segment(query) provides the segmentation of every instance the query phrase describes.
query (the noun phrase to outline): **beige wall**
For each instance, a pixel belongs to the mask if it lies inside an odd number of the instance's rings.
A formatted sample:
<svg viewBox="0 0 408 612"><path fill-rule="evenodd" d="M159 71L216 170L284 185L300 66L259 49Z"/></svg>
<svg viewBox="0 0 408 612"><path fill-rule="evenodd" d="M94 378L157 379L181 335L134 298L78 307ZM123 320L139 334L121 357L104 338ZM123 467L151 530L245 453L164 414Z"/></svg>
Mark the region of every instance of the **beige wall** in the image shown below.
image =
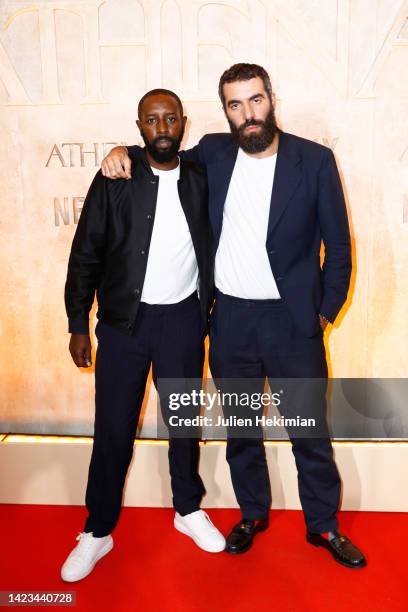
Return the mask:
<svg viewBox="0 0 408 612"><path fill-rule="evenodd" d="M4 440L0 440L0 503L47 504L83 505L84 501L92 443L90 438L69 439L64 437L6 436ZM341 510L408 512L408 491L406 485L406 472L399 467L408 463L408 443L353 443L333 442L335 457L342 481ZM163 442L137 441L126 481L123 503L127 506L172 507L172 495L168 470L168 444ZM222 508L237 507L225 454L225 442L201 443L200 473L206 488L204 503L205 508ZM266 452L272 491L272 508L300 509L296 466L290 443L282 442L267 442Z"/></svg>
<svg viewBox="0 0 408 612"><path fill-rule="evenodd" d="M0 70L1 226L2 230L0 282L1 402L3 427L21 431L83 433L92 432L93 404L93 373L79 372L69 358L63 294L68 254L81 204L105 150L117 142L135 143L140 139L134 121L138 98L149 88L163 86L175 89L182 96L190 122L184 145L193 145L205 132L227 128L215 91L220 73L235 61L257 61L269 70L278 99L278 117L284 129L332 146L344 179L353 237L355 270L350 298L337 324L326 338L333 376L402 377L407 374L408 212L408 2L399 0L209 0L54 0L48 1L2 0L0 4ZM154 424L154 397L151 393L144 425Z"/></svg>

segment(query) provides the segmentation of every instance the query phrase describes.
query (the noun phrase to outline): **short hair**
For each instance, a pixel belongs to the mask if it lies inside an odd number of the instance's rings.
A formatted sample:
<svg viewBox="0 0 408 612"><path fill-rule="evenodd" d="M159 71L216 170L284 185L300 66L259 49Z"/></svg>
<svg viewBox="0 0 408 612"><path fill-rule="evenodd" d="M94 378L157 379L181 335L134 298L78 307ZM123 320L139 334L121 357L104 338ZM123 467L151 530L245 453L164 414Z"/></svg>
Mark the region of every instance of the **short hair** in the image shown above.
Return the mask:
<svg viewBox="0 0 408 612"><path fill-rule="evenodd" d="M223 90L224 83L230 83L238 81L245 81L253 78L260 77L262 81L269 98L271 99L272 95L272 87L270 77L264 68L256 64L244 63L237 63L232 66L223 73L220 78L218 92L223 106L225 109L225 98Z"/></svg>
<svg viewBox="0 0 408 612"><path fill-rule="evenodd" d="M183 106L181 101L178 95L172 91L162 88L158 88L151 90L144 94L140 100L138 104L138 116L140 119L141 111L142 107L145 100L149 97L156 95L166 95L174 98L178 104L181 115L183 116Z"/></svg>

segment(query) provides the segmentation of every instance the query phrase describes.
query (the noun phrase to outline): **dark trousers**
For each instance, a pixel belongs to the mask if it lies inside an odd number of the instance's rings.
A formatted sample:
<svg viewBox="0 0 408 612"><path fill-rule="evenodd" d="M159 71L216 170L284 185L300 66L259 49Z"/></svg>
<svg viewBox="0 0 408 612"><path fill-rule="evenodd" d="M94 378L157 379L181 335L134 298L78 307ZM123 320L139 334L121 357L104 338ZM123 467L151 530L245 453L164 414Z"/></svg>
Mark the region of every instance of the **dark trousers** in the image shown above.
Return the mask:
<svg viewBox="0 0 408 612"><path fill-rule="evenodd" d="M251 378L257 379L274 378L327 378L327 366L322 332L311 338L302 335L296 330L283 300L246 300L225 295L217 291L216 303L212 312L210 330L210 367L214 379ZM328 433L318 438L304 438L294 437L288 432L290 438L298 472L299 493L307 527L310 531L320 533L337 529L336 513L340 499L341 485ZM264 445L262 439L227 438L227 460L229 464L235 493L244 517L250 519L258 519L267 516L271 502L270 484ZM314 409L321 411L320 419L326 423L326 403L324 398L320 406Z"/></svg>
<svg viewBox="0 0 408 612"><path fill-rule="evenodd" d="M144 395L146 382L151 363L155 387L159 378L201 378L203 370L205 326L201 316L198 298L196 294L179 303L168 305L156 305L140 304L133 334L129 336L100 321L95 329L98 342L95 370L96 395L94 441L90 465L86 495L86 505L89 513L84 531L93 533L96 538L110 534L119 518L126 475L132 457L137 425ZM174 507L182 515L198 510L205 490L198 472L199 439L174 438L169 440L169 464ZM150 475L140 475L146 479Z"/></svg>

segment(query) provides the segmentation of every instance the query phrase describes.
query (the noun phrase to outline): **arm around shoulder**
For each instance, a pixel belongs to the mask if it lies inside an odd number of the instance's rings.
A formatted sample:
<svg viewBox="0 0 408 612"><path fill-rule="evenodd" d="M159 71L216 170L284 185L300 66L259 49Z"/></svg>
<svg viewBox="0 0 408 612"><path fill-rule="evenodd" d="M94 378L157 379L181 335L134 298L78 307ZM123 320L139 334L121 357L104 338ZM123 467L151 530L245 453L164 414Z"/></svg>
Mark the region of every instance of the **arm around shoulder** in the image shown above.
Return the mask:
<svg viewBox="0 0 408 612"><path fill-rule="evenodd" d="M129 156L129 149L134 149L135 147L118 146L113 148L107 156L102 160L101 169L102 175L110 179L124 178L129 180L131 177L131 159Z"/></svg>

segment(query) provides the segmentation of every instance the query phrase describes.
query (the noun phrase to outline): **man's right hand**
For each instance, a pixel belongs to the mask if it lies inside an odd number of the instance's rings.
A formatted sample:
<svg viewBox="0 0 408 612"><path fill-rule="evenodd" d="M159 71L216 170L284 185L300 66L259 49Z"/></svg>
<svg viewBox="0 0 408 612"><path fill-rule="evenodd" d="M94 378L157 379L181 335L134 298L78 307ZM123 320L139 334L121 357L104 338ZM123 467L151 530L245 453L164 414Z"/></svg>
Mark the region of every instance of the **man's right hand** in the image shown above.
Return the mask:
<svg viewBox="0 0 408 612"><path fill-rule="evenodd" d="M106 178L115 179L121 178L130 179L131 177L131 160L128 155L127 148L123 146L118 146L113 148L107 156L102 160L101 169L102 173Z"/></svg>
<svg viewBox="0 0 408 612"><path fill-rule="evenodd" d="M74 362L77 367L89 367L92 365L91 356L91 345L90 336L86 334L72 334L69 345L69 350L71 355Z"/></svg>

